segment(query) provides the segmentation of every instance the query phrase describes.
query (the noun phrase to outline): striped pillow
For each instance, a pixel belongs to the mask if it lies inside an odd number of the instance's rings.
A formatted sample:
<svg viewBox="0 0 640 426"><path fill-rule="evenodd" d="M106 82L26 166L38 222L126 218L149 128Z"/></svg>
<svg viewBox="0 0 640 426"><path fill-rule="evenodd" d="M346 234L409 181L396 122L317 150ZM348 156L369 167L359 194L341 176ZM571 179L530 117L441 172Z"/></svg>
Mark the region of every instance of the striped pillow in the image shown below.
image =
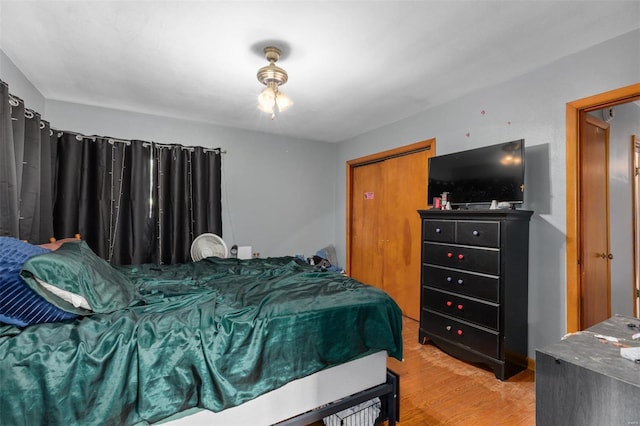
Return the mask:
<svg viewBox="0 0 640 426"><path fill-rule="evenodd" d="M24 327L28 325L46 322L55 322L74 318L78 315L60 309L40 296L25 283L19 274L23 264L30 258L36 255L47 253L51 251L41 247L29 244L10 237L0 237L0 322L17 326Z"/></svg>

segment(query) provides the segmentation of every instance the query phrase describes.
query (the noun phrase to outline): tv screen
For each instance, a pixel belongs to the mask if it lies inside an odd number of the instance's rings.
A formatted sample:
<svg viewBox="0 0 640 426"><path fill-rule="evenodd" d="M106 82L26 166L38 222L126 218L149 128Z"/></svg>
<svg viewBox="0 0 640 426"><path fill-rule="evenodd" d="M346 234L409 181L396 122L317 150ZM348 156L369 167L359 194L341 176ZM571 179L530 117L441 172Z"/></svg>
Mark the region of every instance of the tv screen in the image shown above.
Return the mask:
<svg viewBox="0 0 640 426"><path fill-rule="evenodd" d="M436 197L440 197L443 192L449 192L448 199L452 205L479 204L490 203L494 200L499 202L522 203L524 192L524 139L438 156L429 159L428 189L429 203Z"/></svg>

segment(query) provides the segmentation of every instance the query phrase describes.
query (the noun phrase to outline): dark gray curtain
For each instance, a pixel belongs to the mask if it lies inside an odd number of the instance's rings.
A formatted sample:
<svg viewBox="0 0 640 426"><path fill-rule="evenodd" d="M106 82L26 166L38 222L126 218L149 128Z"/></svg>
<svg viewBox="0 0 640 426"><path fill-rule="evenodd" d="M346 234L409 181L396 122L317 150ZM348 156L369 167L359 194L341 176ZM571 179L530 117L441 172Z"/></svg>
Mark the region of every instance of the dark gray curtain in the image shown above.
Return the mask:
<svg viewBox="0 0 640 426"><path fill-rule="evenodd" d="M155 260L150 246L153 236L146 232L140 232L136 226L140 222L145 223L154 220L149 215L150 194L138 198L132 211L130 201L138 189L150 187L148 174L143 173L149 168L149 153L145 154L141 142L116 142L108 138L96 137L87 137L68 132L59 132L58 136L57 153L57 173L54 210L54 228L56 236L62 237L80 234L98 255L116 264L149 263ZM142 245L148 249L142 251L137 248ZM141 242L131 242L137 238L141 238Z"/></svg>
<svg viewBox="0 0 640 426"><path fill-rule="evenodd" d="M185 253L189 254L191 241L203 232L212 232L222 236L221 214L215 212L221 212L221 159L220 152L197 147L170 146L154 144L154 151L157 167L156 173L158 209L158 232L160 236L158 250L162 261L168 263L184 262Z"/></svg>
<svg viewBox="0 0 640 426"><path fill-rule="evenodd" d="M13 139L13 128L12 124L10 99L8 86L4 82L0 82L0 236L18 236L19 223L18 206L18 181L16 167L16 157Z"/></svg>
<svg viewBox="0 0 640 426"><path fill-rule="evenodd" d="M36 112L26 109L22 100L9 94L7 84L0 82L0 236L11 236L37 244L47 242L53 235L52 204L51 144L49 124Z"/></svg>
<svg viewBox="0 0 640 426"><path fill-rule="evenodd" d="M56 235L69 236L79 232L97 254L115 264L166 263L182 263L190 260L190 244L196 236L204 232L211 232L222 236L221 207L221 163L220 150L157 144L138 140L122 141L99 137L85 137L62 131L58 136L57 155L57 171L54 225Z"/></svg>
<svg viewBox="0 0 640 426"><path fill-rule="evenodd" d="M59 239L79 234L98 255L114 264L179 263L190 261L190 245L194 238L206 231L222 236L221 203L221 150L158 144L136 140L127 141L97 136L84 136L69 132L52 131L48 123L40 118L39 114L26 108L21 100L10 95L7 85L0 81L0 236L12 236L37 244L47 242L52 237Z"/></svg>

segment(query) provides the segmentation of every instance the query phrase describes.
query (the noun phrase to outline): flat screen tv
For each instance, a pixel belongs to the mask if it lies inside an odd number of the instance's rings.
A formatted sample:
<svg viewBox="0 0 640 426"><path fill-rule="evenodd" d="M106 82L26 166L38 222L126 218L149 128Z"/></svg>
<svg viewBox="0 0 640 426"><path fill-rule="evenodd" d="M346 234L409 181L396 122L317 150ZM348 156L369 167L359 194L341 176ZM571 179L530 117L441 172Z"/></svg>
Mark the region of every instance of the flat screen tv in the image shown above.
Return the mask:
<svg viewBox="0 0 640 426"><path fill-rule="evenodd" d="M444 155L436 156L429 159L428 180L428 192L429 202L432 202L434 197L440 197L443 192L448 192L448 199L454 206L490 203L494 200L514 204L522 204L524 194L524 139L517 140Z"/></svg>

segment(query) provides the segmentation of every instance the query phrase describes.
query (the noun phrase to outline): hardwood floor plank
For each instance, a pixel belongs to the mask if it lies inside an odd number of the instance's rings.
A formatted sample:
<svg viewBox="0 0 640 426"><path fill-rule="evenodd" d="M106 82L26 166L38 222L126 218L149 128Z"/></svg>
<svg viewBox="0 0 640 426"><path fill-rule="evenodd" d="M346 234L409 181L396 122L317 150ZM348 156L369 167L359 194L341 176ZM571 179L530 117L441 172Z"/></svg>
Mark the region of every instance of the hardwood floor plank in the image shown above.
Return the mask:
<svg viewBox="0 0 640 426"><path fill-rule="evenodd" d="M418 341L419 322L404 317L403 326L404 360L400 362L390 358L387 364L389 368L400 375L401 391L401 425L520 425L524 426L535 425L535 395L534 372L529 370L524 371L503 382L495 378L493 372L464 362L452 357L431 344L421 345Z"/></svg>
<svg viewBox="0 0 640 426"><path fill-rule="evenodd" d="M403 323L404 362L388 358L387 367L400 375L400 426L435 426L439 425L454 426L491 426L496 425L535 426L535 397L534 372L530 370L524 371L505 381L497 380L493 372L461 361L447 354L431 344L421 345L418 341L419 322L405 317ZM322 426L323 422L316 422L312 426Z"/></svg>

